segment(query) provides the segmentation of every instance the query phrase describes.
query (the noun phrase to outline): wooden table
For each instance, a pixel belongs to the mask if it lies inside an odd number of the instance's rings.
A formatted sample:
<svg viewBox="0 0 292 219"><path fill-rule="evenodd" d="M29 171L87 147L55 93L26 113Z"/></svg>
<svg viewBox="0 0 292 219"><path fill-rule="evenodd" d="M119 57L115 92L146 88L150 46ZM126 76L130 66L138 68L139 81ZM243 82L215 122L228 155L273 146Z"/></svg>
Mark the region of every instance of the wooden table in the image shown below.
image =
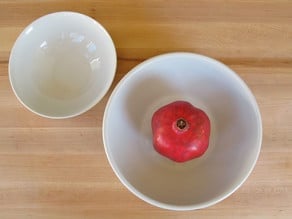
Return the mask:
<svg viewBox="0 0 292 219"><path fill-rule="evenodd" d="M35 218L39 219L120 218L225 218L291 218L292 212L292 1L284 0L198 0L168 0L139 0L110 1L96 0L75 1L55 0L0 0L0 219L18 219ZM262 150L257 164L251 175L241 188L228 198L216 205L203 210L182 212L176 212L159 209L142 201L130 193L117 179L107 161L101 136L103 112L110 93L119 80L133 67L144 60L155 55L173 51L188 51L203 54L218 59L236 71L250 87L259 104L263 121L263 139ZM8 78L8 61L10 50L18 34L33 20L48 13L63 10L79 11L96 19L105 26L113 38L118 52L118 68L114 83L105 98L90 111L73 119L53 120L42 118L31 113L18 102L11 89Z"/></svg>

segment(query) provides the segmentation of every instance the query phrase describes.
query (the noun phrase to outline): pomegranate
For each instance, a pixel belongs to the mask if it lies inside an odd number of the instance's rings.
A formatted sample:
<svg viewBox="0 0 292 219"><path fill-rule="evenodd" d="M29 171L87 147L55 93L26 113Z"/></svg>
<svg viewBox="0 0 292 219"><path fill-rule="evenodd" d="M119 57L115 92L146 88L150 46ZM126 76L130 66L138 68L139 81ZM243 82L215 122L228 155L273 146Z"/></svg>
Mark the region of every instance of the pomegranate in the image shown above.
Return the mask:
<svg viewBox="0 0 292 219"><path fill-rule="evenodd" d="M175 101L164 106L159 109L153 114L151 123L153 136L153 144L156 151L162 155L176 162L185 162L193 159L202 156L208 148L210 135L210 121L206 113L202 110L194 106L190 103L186 101Z"/></svg>

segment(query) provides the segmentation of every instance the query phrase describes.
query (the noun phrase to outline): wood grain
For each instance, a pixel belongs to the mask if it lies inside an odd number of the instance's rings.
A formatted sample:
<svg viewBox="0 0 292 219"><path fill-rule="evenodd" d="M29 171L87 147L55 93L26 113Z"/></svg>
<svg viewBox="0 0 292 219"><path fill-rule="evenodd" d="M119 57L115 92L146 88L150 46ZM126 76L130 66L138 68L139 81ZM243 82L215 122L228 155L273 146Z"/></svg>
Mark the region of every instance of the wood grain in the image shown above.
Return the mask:
<svg viewBox="0 0 292 219"><path fill-rule="evenodd" d="M39 1L27 0L0 0L0 219L20 219L36 218L40 219L119 218L160 218L164 219L179 218L250 218L291 218L292 212L292 14L292 2L287 0L227 0L171 1L160 0L152 1L122 1L88 0L84 1L48 0ZM144 202L132 195L117 179L107 161L102 142L102 118L106 103L114 87L130 69L148 57L170 51L189 51L204 54L220 60L236 71L252 90L258 102L263 120L263 141L261 154L254 170L242 187L227 199L209 208L197 211L175 212L159 209ZM103 100L88 112L75 118L63 120L49 120L32 114L19 103L12 92L8 78L8 64L9 54L15 40L24 27L38 17L48 13L63 10L70 10L84 13L94 18L104 25L112 36L118 52L118 67L115 80L110 90Z"/></svg>
<svg viewBox="0 0 292 219"><path fill-rule="evenodd" d="M282 60L291 59L292 49L291 41L292 35L292 29L291 25L292 15L291 11L292 7L290 1L265 1L261 0L249 1L238 0L234 1L217 0L213 1L167 1L163 0L155 1L88 1L58 1L46 0L41 2L28 0L18 1L2 1L0 3L0 40L4 42L0 55L0 61L6 58L15 39L25 26L40 16L52 12L63 10L71 10L84 13L96 19L104 25L112 36L118 51L119 58L136 59L144 59L163 52L172 51L191 51L219 58L247 59L261 62L265 59Z"/></svg>

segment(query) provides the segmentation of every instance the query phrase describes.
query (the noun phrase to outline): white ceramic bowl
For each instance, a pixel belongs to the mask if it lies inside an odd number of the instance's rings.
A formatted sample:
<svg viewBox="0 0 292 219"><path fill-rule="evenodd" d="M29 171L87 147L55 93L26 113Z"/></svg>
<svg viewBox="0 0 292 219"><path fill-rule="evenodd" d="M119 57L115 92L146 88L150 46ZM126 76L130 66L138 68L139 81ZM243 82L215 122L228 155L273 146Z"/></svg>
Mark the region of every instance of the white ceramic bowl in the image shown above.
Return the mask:
<svg viewBox="0 0 292 219"><path fill-rule="evenodd" d="M112 39L103 26L93 19L85 15L73 12L58 12L46 15L36 20L24 29L16 41L11 51L9 63L9 76L11 84L15 94L23 105L33 112L39 115L50 118L66 118L78 115L88 110L100 101L108 90L113 80L116 69L116 52Z"/></svg>
<svg viewBox="0 0 292 219"><path fill-rule="evenodd" d="M260 151L262 136L262 126L260 113L255 99L246 85L232 70L215 60L199 55L187 53L171 53L152 58L142 63L129 72L120 82L113 92L107 104L103 122L103 139L108 159L115 173L120 180L130 191L143 200L151 204L162 208L176 210L188 210L204 208L214 204L224 199L234 192L247 178L254 167ZM162 156L155 151L152 144L151 118L154 112L162 106L176 100L185 100L202 109L207 113L211 121L211 136L209 148L203 156L185 163L176 163Z"/></svg>

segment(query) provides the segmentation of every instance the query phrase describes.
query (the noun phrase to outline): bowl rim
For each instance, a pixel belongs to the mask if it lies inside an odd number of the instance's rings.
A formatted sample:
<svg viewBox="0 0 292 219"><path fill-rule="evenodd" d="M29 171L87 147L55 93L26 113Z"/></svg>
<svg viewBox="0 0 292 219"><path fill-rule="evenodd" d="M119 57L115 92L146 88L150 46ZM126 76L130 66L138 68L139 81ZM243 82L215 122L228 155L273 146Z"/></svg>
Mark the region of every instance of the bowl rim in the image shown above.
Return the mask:
<svg viewBox="0 0 292 219"><path fill-rule="evenodd" d="M252 172L258 160L262 144L262 138L263 134L262 121L260 110L257 102L255 97L245 82L241 79L239 75L226 65L219 61L210 57L203 55L195 53L187 52L169 52L152 57L140 63L130 70L118 83L115 87L110 96L106 105L103 118L102 131L102 136L104 145L104 149L109 163L113 171L122 184L133 194L139 198L147 203L156 207L168 210L180 211L184 211L195 210L206 208L214 205L218 203L232 195L245 182ZM219 67L230 74L243 87L245 93L249 98L256 114L258 127L257 127L259 135L257 137L255 146L257 147L255 158L248 170L247 173L239 183L231 188L226 192L211 200L203 202L199 204L183 205L175 205L161 202L149 197L138 190L126 179L119 169L111 154L109 146L107 144L107 133L105 132L107 124L107 119L111 109L110 108L114 97L118 92L121 87L129 80L137 74L142 69L146 66L158 61L162 59L166 59L172 57L178 57L182 58L191 57L207 61L211 64Z"/></svg>
<svg viewBox="0 0 292 219"><path fill-rule="evenodd" d="M11 49L9 58L8 63L8 74L10 85L14 94L20 103L27 109L31 112L37 115L45 118L54 119L65 119L75 117L80 115L88 111L101 101L109 90L114 80L117 68L117 54L115 45L113 40L111 36L108 32L103 25L96 20L89 16L85 14L73 11L58 11L43 15L35 19L28 24L20 33L16 39ZM82 107L82 110L76 111L77 112L59 116L55 116L47 114L41 113L30 107L20 98L15 88L12 77L11 68L12 68L11 64L11 60L13 59L15 51L17 48L17 44L21 41L23 37L30 28L37 23L45 19L49 19L54 16L69 16L67 15L74 16L79 16L85 18L90 22L97 26L103 33L107 38L112 48L114 55L112 58L114 66L113 67L113 76L107 82L105 88L98 96L100 97L92 100L86 107Z"/></svg>

